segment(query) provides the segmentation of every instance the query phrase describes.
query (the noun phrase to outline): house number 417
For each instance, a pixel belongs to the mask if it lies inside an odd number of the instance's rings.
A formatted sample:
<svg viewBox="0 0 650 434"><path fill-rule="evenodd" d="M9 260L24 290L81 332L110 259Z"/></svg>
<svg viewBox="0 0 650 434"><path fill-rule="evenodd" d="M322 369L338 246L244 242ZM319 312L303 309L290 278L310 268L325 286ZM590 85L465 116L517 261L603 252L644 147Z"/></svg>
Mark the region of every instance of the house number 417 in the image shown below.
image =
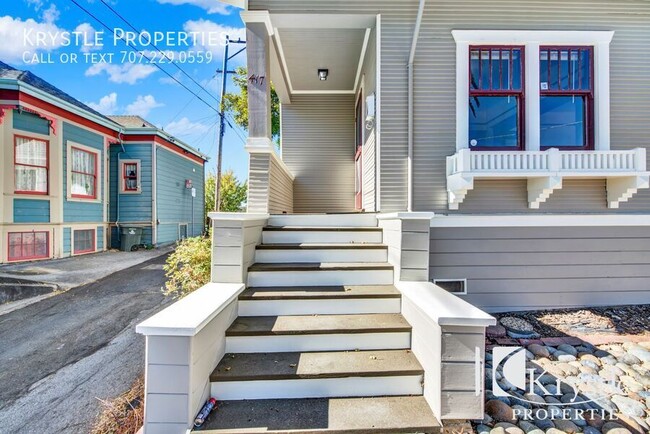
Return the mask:
<svg viewBox="0 0 650 434"><path fill-rule="evenodd" d="M249 76L248 81L252 84L264 85L265 80L265 76L263 75L259 75L253 74Z"/></svg>

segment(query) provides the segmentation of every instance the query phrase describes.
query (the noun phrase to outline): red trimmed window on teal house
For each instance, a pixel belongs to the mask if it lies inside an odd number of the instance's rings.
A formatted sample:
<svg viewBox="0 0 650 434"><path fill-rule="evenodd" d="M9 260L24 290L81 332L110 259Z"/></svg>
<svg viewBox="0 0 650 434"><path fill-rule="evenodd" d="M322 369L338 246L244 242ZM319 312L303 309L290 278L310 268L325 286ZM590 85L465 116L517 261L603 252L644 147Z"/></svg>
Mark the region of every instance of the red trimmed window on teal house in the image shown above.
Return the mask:
<svg viewBox="0 0 650 434"><path fill-rule="evenodd" d="M15 186L14 190L15 194L47 195L49 191L48 172L49 174L49 142L45 140L19 135L14 135L14 164Z"/></svg>
<svg viewBox="0 0 650 434"><path fill-rule="evenodd" d="M73 146L71 149L71 190L70 190L72 198L89 199L97 199L97 155L96 153L77 148Z"/></svg>
<svg viewBox="0 0 650 434"><path fill-rule="evenodd" d="M85 229L83 230L73 230L73 254L81 254L95 252L95 229Z"/></svg>
<svg viewBox="0 0 650 434"><path fill-rule="evenodd" d="M123 162L123 192L139 192L139 162Z"/></svg>
<svg viewBox="0 0 650 434"><path fill-rule="evenodd" d="M12 232L8 233L8 261L19 261L43 259L49 258L49 232L45 231L34 231L30 232Z"/></svg>

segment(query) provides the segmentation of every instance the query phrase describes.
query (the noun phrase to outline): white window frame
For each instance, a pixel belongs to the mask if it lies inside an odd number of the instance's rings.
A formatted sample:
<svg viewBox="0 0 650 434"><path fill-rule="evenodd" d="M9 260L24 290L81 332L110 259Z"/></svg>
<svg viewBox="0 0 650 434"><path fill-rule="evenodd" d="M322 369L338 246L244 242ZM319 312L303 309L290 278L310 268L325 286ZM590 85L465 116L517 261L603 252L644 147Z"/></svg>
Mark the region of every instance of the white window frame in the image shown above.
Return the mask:
<svg viewBox="0 0 650 434"><path fill-rule="evenodd" d="M469 148L469 112L468 108L469 94L469 45L509 45L525 47L525 137L524 150L529 151L540 151L540 95L539 72L539 46L554 45L593 46L594 60L594 150L610 150L610 91L609 48L615 31L538 31L516 30L451 30L456 44L456 151Z"/></svg>
<svg viewBox="0 0 650 434"><path fill-rule="evenodd" d="M103 188L102 165L102 152L98 149L67 140L66 169L66 174L67 184L66 199L73 202L102 203ZM97 169L95 185L96 193L96 198L87 198L73 197L72 192L72 162L71 158L72 152L72 148L76 148L86 152L94 154L96 159L96 165Z"/></svg>
<svg viewBox="0 0 650 434"><path fill-rule="evenodd" d="M142 167L140 159L120 159L119 162L119 190L120 194L142 194L141 179L141 167ZM135 191L127 190L125 189L124 166L127 164L137 164L137 188Z"/></svg>

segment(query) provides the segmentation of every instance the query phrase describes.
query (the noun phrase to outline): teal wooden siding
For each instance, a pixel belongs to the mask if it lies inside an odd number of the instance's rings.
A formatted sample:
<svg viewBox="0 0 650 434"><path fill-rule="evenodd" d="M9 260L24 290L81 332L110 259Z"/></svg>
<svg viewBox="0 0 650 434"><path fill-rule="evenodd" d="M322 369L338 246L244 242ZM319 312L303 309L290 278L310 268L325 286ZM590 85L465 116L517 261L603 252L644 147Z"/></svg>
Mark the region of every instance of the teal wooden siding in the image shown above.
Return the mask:
<svg viewBox="0 0 650 434"><path fill-rule="evenodd" d="M96 149L100 151L99 160L99 173L97 185L98 197L103 198L104 160L103 150L104 144L104 140L101 136L90 131L64 122L63 125L63 165L64 169L63 184L63 188L64 194L67 194L67 142L71 141ZM100 203L93 203L74 201L69 201L64 197L64 222L103 222L103 201Z"/></svg>
<svg viewBox="0 0 650 434"><path fill-rule="evenodd" d="M69 227L64 227L63 230L63 251L64 255L69 256L71 252L71 228Z"/></svg>
<svg viewBox="0 0 650 434"><path fill-rule="evenodd" d="M117 221L126 224L130 222L152 222L152 143L126 144L123 152L121 146L110 146L110 207L109 211L111 223ZM141 192L137 194L120 194L120 185L122 181L119 160L140 160L140 172ZM117 215L118 201L119 194L119 215Z"/></svg>
<svg viewBox="0 0 650 434"><path fill-rule="evenodd" d="M104 249L104 229L101 225L96 228L96 250L100 250L100 251Z"/></svg>
<svg viewBox="0 0 650 434"><path fill-rule="evenodd" d="M50 223L50 200L22 199L14 199L13 207L14 219L13 217L14 223Z"/></svg>
<svg viewBox="0 0 650 434"><path fill-rule="evenodd" d="M13 110L13 129L20 130L29 133L35 133L45 135L49 135L49 121L38 116L32 113L24 112L20 112L17 110Z"/></svg>
<svg viewBox="0 0 650 434"><path fill-rule="evenodd" d="M183 223L188 223L188 236L197 236L203 232L204 222L204 166L191 161L163 148L157 148L156 181L157 191L157 217L159 222L157 236L157 243L162 244L170 243L178 240L178 224ZM191 179L196 192L196 198L192 198L190 190L185 188L185 179ZM194 224L192 227L192 201L194 210Z"/></svg>

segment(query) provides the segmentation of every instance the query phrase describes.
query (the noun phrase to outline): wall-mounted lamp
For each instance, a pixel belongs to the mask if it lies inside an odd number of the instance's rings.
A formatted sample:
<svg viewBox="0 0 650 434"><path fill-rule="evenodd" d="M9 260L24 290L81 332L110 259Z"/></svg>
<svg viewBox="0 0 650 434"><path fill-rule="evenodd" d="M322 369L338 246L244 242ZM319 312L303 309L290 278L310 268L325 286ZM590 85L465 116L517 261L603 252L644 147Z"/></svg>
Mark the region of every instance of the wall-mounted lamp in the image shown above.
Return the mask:
<svg viewBox="0 0 650 434"><path fill-rule="evenodd" d="M318 69L318 74L319 80L323 81L327 80L329 71L327 70L329 69Z"/></svg>

